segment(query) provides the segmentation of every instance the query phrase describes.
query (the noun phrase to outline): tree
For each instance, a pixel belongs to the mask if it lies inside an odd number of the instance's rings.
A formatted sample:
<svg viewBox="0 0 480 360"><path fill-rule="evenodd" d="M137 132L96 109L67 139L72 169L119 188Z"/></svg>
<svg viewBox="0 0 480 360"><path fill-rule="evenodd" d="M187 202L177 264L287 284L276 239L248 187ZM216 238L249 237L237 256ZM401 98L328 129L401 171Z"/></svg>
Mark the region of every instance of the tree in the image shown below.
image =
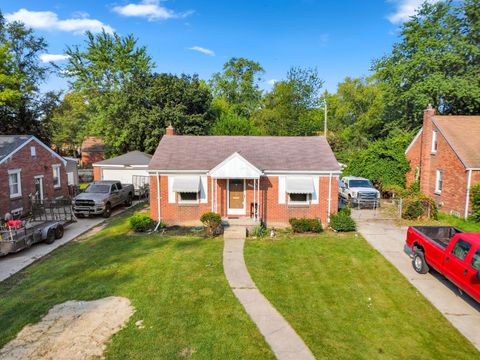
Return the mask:
<svg viewBox="0 0 480 360"><path fill-rule="evenodd" d="M232 106L233 111L237 114L248 118L252 113L260 107L262 96L262 92L259 87L259 82L264 71L263 67L257 62L244 58L236 58L234 57L224 64L222 73L215 73L212 77L210 83L215 97L222 98Z"/></svg>
<svg viewBox="0 0 480 360"><path fill-rule="evenodd" d="M386 136L388 132L383 121L385 111L384 100L384 92L382 85L370 79L364 78L351 78L347 77L343 82L338 84L337 92L333 94L325 94L323 98L326 99L328 106L328 115L329 141L336 154L340 161L348 161L354 153L367 147L370 142Z"/></svg>
<svg viewBox="0 0 480 360"><path fill-rule="evenodd" d="M65 95L62 102L53 110L50 122L50 125L52 133L52 143L56 145L58 149L64 149L73 155L75 150L80 147L85 136L88 135L88 125L89 117L87 96L81 93L75 92L70 92Z"/></svg>
<svg viewBox="0 0 480 360"><path fill-rule="evenodd" d="M375 141L369 144L367 148L354 154L349 164L344 171L345 175L361 176L370 179L375 183L383 187L394 185L405 187L406 181L405 174L410 169L410 165L408 161L405 157L405 149L412 139L413 135L412 133L395 130L387 138Z"/></svg>
<svg viewBox="0 0 480 360"><path fill-rule="evenodd" d="M288 135L298 136L303 135L314 135L320 131L323 127L323 115L319 108L320 104L320 91L324 82L319 77L317 70L309 68L306 69L294 67L289 70L286 80L280 81L275 83L272 91L266 94L264 101L264 108L258 111L254 115L255 122L266 134L283 136Z"/></svg>
<svg viewBox="0 0 480 360"><path fill-rule="evenodd" d="M254 124L251 120L237 115L234 113L222 113L213 125L210 131L210 135L238 135L249 136L260 135L260 131Z"/></svg>
<svg viewBox="0 0 480 360"><path fill-rule="evenodd" d="M9 98L0 108L0 134L31 134L36 135L45 141L49 142L48 133L45 124L52 106L58 99L58 93L49 93L42 96L39 89L41 83L45 80L50 69L39 62L39 54L46 51L47 45L43 37L36 37L31 29L25 27L22 23L16 22L7 23L0 12L0 46L2 53L1 75L6 76L7 83L3 84L2 93L5 89Z"/></svg>
<svg viewBox="0 0 480 360"><path fill-rule="evenodd" d="M399 125L403 128L415 128L421 125L423 111L430 102L441 114L479 114L480 107L480 0L466 0L461 2L441 1L433 4L425 2L415 16L403 25L400 33L401 41L394 45L391 53L375 61L372 67L375 72L375 77L386 85L386 101L387 105L385 121Z"/></svg>
<svg viewBox="0 0 480 360"><path fill-rule="evenodd" d="M10 47L8 43L0 44L0 106L4 106L20 99L21 95L19 90L20 84L20 80L15 75L15 67L12 54L10 52Z"/></svg>

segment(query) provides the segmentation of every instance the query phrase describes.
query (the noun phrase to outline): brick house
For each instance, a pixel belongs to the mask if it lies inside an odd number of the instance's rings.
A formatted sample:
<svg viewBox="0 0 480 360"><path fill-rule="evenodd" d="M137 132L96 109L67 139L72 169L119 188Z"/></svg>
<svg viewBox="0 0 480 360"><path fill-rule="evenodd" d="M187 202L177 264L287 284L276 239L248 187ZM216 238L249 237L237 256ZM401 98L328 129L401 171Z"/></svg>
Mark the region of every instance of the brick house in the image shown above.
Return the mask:
<svg viewBox="0 0 480 360"><path fill-rule="evenodd" d="M67 161L35 137L30 135L0 135L0 218L4 218L5 212L22 213L30 209L30 195L39 199L54 198L68 195L67 176L66 167Z"/></svg>
<svg viewBox="0 0 480 360"><path fill-rule="evenodd" d="M84 139L84 140L81 146L80 157L80 164L84 167L90 167L94 163L101 161L105 159L105 146L103 140L103 138L99 137L88 137Z"/></svg>
<svg viewBox="0 0 480 360"><path fill-rule="evenodd" d="M435 109L429 108L424 111L423 126L407 149L406 156L411 164L411 169L407 174L407 185L419 180L421 191L433 198L441 210L458 216L467 217L471 209L469 199L471 186L480 181L480 116L443 116L435 115Z"/></svg>
<svg viewBox="0 0 480 360"><path fill-rule="evenodd" d="M161 220L169 224L198 224L202 214L209 211L217 212L224 218L251 218L255 221L263 220L270 226L285 226L292 217L319 218L323 224L327 226L331 214L336 212L338 207L338 179L340 172L339 165L329 145L324 137L203 136L176 136L173 127L168 127L149 165L151 217L155 220Z"/></svg>

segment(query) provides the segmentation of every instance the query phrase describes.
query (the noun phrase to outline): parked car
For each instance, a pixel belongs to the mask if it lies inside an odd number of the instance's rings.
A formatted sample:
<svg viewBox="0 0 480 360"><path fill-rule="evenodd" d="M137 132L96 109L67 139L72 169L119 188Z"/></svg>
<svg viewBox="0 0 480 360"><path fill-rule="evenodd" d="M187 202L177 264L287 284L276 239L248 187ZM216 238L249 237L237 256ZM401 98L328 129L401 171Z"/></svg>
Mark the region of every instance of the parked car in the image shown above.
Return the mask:
<svg viewBox="0 0 480 360"><path fill-rule="evenodd" d="M466 233L454 227L446 226L416 226L408 228L406 242L406 248L413 258L412 263L413 267L418 273L423 274L427 273L431 267L433 268L478 302L480 302L480 233Z"/></svg>
<svg viewBox="0 0 480 360"><path fill-rule="evenodd" d="M130 184L122 184L118 181L96 181L89 184L85 191L75 197L73 203L73 207L75 215L80 217L94 215L101 215L106 218L110 217L113 208L119 205L131 206L134 194L134 187Z"/></svg>
<svg viewBox="0 0 480 360"><path fill-rule="evenodd" d="M347 176L342 178L339 184L339 196L342 201L352 206L365 207L378 207L380 203L380 193L373 185L370 180L360 177Z"/></svg>

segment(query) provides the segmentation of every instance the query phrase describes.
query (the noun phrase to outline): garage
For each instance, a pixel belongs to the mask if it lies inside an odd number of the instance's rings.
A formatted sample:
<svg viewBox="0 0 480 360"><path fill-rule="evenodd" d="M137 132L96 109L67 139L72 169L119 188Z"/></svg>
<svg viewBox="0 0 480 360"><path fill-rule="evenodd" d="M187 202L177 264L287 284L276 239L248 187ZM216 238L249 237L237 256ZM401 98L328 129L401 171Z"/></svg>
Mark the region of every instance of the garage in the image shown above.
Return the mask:
<svg viewBox="0 0 480 360"><path fill-rule="evenodd" d="M148 194L149 181L148 170L148 165L152 156L139 151L133 151L122 155L104 160L93 164L94 172L94 180L114 180L119 181L124 184L133 184L135 189L135 194L138 196L143 196Z"/></svg>

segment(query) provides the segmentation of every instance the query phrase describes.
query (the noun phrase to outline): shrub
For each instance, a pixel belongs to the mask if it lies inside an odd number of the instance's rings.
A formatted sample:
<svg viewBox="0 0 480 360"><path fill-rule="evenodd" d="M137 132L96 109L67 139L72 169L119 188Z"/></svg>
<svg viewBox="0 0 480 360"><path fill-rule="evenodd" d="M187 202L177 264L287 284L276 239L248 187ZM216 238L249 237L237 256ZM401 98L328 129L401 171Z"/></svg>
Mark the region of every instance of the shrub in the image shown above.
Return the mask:
<svg viewBox="0 0 480 360"><path fill-rule="evenodd" d="M145 232L152 228L152 221L148 214L142 213L137 213L135 214L129 218L129 224L131 229L136 232Z"/></svg>
<svg viewBox="0 0 480 360"><path fill-rule="evenodd" d="M217 235L221 233L221 217L218 213L212 212L206 212L201 216L200 220L204 226L207 232L208 236L213 236Z"/></svg>
<svg viewBox="0 0 480 360"><path fill-rule="evenodd" d="M319 233L323 230L321 222L317 219L299 218L290 218L289 222L292 228L293 232L298 233L306 233L308 232Z"/></svg>
<svg viewBox="0 0 480 360"><path fill-rule="evenodd" d="M397 185L389 185L385 186L382 186L382 195L387 198L403 198L407 196L408 195L408 191L401 186Z"/></svg>
<svg viewBox="0 0 480 360"><path fill-rule="evenodd" d="M433 199L422 193L412 193L404 199L403 203L402 218L407 219L413 220L420 219L437 219L438 214L438 210L436 205Z"/></svg>
<svg viewBox="0 0 480 360"><path fill-rule="evenodd" d="M471 187L470 192L470 197L472 210L472 214L468 218L475 222L480 222L480 183L477 184Z"/></svg>
<svg viewBox="0 0 480 360"><path fill-rule="evenodd" d="M331 216L330 221L330 227L334 230L340 232L344 232L355 231L356 229L356 224L355 222L350 215L350 211L346 211L342 210L338 212L338 213Z"/></svg>
<svg viewBox="0 0 480 360"><path fill-rule="evenodd" d="M266 235L267 231L266 227L262 224L259 224L255 226L252 232L252 236L259 237L263 237Z"/></svg>

